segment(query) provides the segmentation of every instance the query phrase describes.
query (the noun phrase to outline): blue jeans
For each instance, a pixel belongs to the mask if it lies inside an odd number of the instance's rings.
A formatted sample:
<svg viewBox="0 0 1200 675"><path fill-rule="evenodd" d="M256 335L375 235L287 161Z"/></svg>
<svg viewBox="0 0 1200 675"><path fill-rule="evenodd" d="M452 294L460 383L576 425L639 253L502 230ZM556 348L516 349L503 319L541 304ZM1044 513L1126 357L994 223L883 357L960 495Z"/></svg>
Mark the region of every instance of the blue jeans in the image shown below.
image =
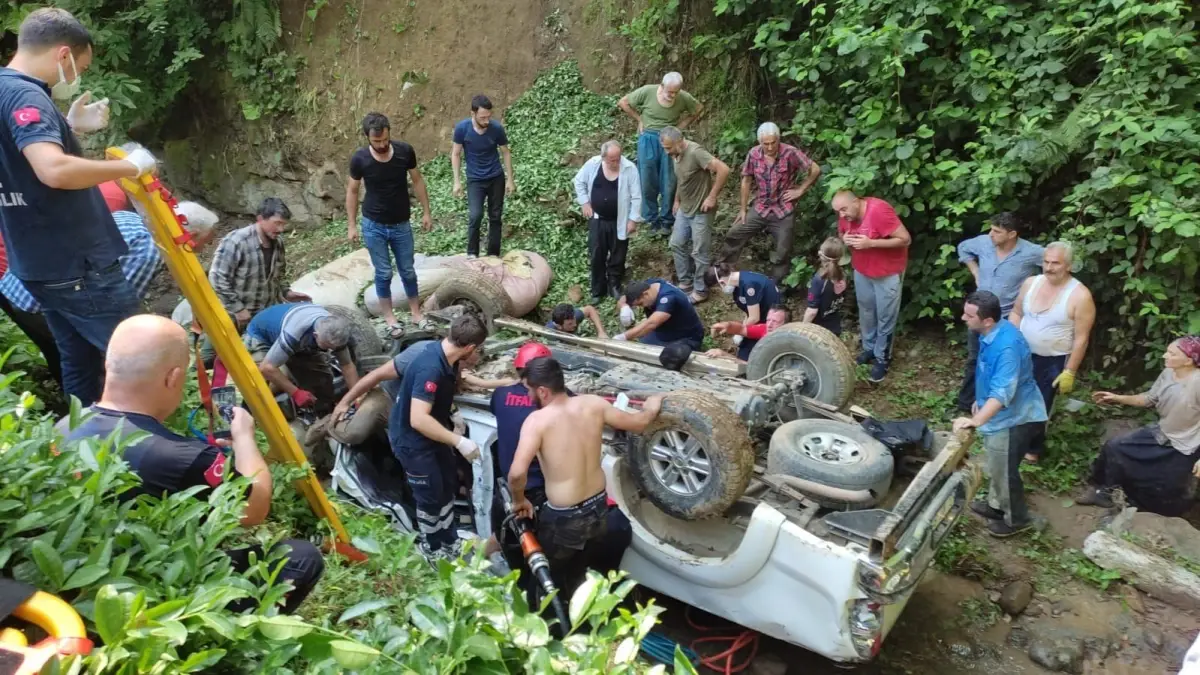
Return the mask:
<svg viewBox="0 0 1200 675"><path fill-rule="evenodd" d="M125 277L119 261L99 270L88 270L82 277L50 281L24 281L26 288L40 305L61 356L63 390L67 395L77 397L84 406L90 405L100 398L105 353L111 333L121 321L140 312L141 304L132 286Z"/></svg>
<svg viewBox="0 0 1200 675"><path fill-rule="evenodd" d="M672 213L676 187L676 180L673 162L661 145L659 130L645 130L638 137L638 168L642 193L642 215L645 222L649 224L652 231L670 231L674 221Z"/></svg>
<svg viewBox="0 0 1200 675"><path fill-rule="evenodd" d="M872 352L877 361L890 362L894 333L899 315L902 286L902 275L898 274L877 278L867 277L856 271L854 275L863 352Z"/></svg>
<svg viewBox="0 0 1200 675"><path fill-rule="evenodd" d="M416 298L418 294L418 284L414 264L414 239L410 223L406 222L393 225L384 225L364 217L361 221L362 225L363 242L368 251L374 270L374 280L377 296L381 299L391 299L391 289L392 267L390 252L394 256L405 293L408 298Z"/></svg>

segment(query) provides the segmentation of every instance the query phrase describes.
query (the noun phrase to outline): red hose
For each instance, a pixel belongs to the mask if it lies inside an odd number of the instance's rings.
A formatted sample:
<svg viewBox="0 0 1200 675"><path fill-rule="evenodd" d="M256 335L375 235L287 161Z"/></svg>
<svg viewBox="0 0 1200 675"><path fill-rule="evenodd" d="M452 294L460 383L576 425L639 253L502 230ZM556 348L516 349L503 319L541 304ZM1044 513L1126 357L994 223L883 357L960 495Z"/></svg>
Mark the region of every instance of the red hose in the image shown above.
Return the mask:
<svg viewBox="0 0 1200 675"><path fill-rule="evenodd" d="M699 664L715 672L730 675L744 671L751 665L757 653L760 635L755 631L741 628L732 624L726 627L706 626L697 623L690 617L691 608L685 609L685 619L691 628L701 633L731 631L729 635L716 635L698 638L691 643L691 649L701 655L698 645L705 643L729 643L729 646L719 653L709 656L700 656ZM734 658L739 652L748 648L749 652L744 661L735 665Z"/></svg>

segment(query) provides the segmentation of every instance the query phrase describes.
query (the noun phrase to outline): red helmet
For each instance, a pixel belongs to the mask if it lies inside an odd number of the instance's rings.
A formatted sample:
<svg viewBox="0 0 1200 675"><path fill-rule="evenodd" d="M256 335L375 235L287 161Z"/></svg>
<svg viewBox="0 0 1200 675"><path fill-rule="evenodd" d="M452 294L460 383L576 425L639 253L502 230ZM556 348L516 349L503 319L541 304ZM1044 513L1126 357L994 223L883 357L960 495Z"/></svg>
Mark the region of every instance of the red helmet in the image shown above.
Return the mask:
<svg viewBox="0 0 1200 675"><path fill-rule="evenodd" d="M127 195L116 181L110 181L99 184L100 191L111 213L129 208L129 201Z"/></svg>
<svg viewBox="0 0 1200 675"><path fill-rule="evenodd" d="M537 358L546 357L551 357L552 353L550 349L542 343L532 341L524 344L519 348L514 359L514 367L518 369L524 368L531 361Z"/></svg>

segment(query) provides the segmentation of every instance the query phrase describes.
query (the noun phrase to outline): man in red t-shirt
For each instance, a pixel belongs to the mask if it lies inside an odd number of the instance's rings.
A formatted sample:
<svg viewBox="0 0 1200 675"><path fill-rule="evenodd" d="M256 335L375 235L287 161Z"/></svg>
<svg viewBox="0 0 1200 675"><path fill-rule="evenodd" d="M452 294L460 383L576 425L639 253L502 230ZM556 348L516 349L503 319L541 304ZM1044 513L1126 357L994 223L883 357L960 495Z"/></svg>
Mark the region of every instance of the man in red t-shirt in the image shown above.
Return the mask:
<svg viewBox="0 0 1200 675"><path fill-rule="evenodd" d="M851 251L863 349L856 360L859 365L874 363L869 378L870 382L881 382L887 374L892 348L893 336L899 314L903 275L906 267L911 236L891 206L884 200L872 197L861 198L848 190L836 193L831 206L839 216L838 231Z"/></svg>

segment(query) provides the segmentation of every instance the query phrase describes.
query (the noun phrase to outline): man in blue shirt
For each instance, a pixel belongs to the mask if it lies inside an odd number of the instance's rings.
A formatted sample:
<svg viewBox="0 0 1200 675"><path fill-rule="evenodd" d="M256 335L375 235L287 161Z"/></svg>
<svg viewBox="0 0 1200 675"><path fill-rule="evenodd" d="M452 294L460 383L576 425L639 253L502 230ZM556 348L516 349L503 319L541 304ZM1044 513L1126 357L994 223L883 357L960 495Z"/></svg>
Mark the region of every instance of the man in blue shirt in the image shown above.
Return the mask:
<svg viewBox="0 0 1200 675"><path fill-rule="evenodd" d="M515 190L508 138L501 124L491 119L493 104L487 96L477 95L471 101L471 117L458 123L454 128L451 158L453 178L453 195L461 199L463 192L460 176L461 159L465 149L468 205L468 257L476 257L479 252L480 229L485 199L487 203L489 224L486 255L499 257L501 248L502 217L505 194L511 195ZM503 167L499 160L503 153Z"/></svg>
<svg viewBox="0 0 1200 675"><path fill-rule="evenodd" d="M995 293L1001 302L1001 320L1006 319L1013 307L1023 282L1028 278L1041 272L1044 247L1020 238L1028 225L1013 212L1004 212L990 219L990 232L962 241L957 248L959 260L971 271L977 290ZM963 412L970 411L975 391L974 376L979 347L979 334L969 330L967 335L968 357L958 398L958 409Z"/></svg>
<svg viewBox="0 0 1200 675"><path fill-rule="evenodd" d="M780 295L774 281L768 277L759 273L739 271L735 269L728 263L721 263L705 271L706 287L720 287L725 294L731 295L735 305L747 315L742 326L749 327L766 321L768 312L780 304ZM737 359L746 361L757 340L743 336L738 345Z"/></svg>
<svg viewBox="0 0 1200 675"><path fill-rule="evenodd" d="M117 323L139 311L138 299L123 273L118 259L128 251L96 185L119 178L139 176L154 169L154 159L145 149L136 149L124 160L86 160L72 126L82 131L103 128L107 102L87 103L90 95L81 96L64 117L53 100L69 100L79 89L80 75L92 63L92 39L86 28L66 10L45 7L29 14L19 28L17 51L7 68L0 69L0 118L4 118L0 142L0 226L7 248L10 269L40 305L61 354L64 391L89 406L99 396L104 350Z"/></svg>
<svg viewBox="0 0 1200 675"><path fill-rule="evenodd" d="M619 300L618 307L632 306L641 307L648 317L622 333L612 336L614 340L637 340L645 344L663 346L676 342L684 342L694 350L700 350L704 336L704 328L696 309L683 291L660 278L651 278L644 281L632 282L627 286L624 297Z"/></svg>
<svg viewBox="0 0 1200 675"><path fill-rule="evenodd" d="M1019 329L1001 318L1000 298L988 291L977 291L967 297L962 318L969 329L980 334L980 351L976 368L976 394L971 416L957 418L953 424L954 431L975 427L981 436L986 455L986 469L990 482L988 497L970 505L973 511L987 519L989 533L997 537L1008 537L1030 528L1033 522L1027 510L1019 467L1025 452L1047 418L1044 401L1034 379L1030 349Z"/></svg>
<svg viewBox="0 0 1200 675"><path fill-rule="evenodd" d="M448 336L439 342L427 345L413 359L402 376L400 389L389 420L389 436L392 450L405 471L415 504L422 543L428 553L441 556L457 555L457 537L454 525L453 502L458 490L457 464L450 448L456 449L469 462L479 457L479 446L469 437L452 432L451 410L462 364L470 365L478 356L478 351L487 337L487 327L477 315L468 314L456 318L451 324Z"/></svg>

